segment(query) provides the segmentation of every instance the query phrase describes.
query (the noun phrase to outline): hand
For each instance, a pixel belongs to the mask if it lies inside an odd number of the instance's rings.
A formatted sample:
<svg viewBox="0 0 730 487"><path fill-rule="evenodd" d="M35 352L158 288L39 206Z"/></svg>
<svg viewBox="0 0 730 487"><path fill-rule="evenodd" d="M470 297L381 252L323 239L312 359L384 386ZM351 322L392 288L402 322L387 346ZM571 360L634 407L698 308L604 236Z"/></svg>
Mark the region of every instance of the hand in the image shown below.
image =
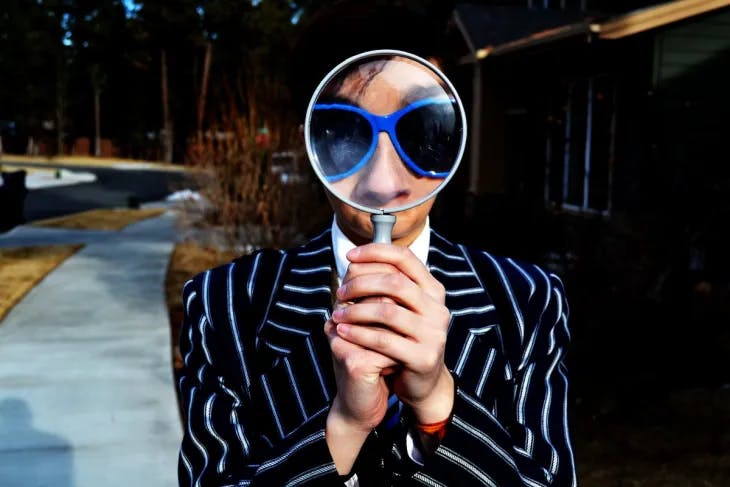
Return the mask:
<svg viewBox="0 0 730 487"><path fill-rule="evenodd" d="M368 433L381 422L385 414L390 393L386 384L383 371L396 365L393 360L376 352L347 341L338 335L335 322L328 320L324 328L332 354L337 391L329 416L335 415L337 420L354 431Z"/></svg>
<svg viewBox="0 0 730 487"><path fill-rule="evenodd" d="M353 304L336 309L332 317L337 335L345 341L392 360L400 367L391 378L393 390L405 404L411 407L419 423L437 422L448 417L453 406L453 380L444 363L444 353L450 313L445 306L445 291L443 285L432 276L416 256L407 248L381 244L369 244L349 251L348 258L351 262L347 277L337 292L338 302L349 302Z"/></svg>
<svg viewBox="0 0 730 487"><path fill-rule="evenodd" d="M324 331L328 339L332 354L337 390L336 395L327 417L326 440L338 472L343 475L350 471L359 452L368 435L383 419L386 412L390 391L383 376L397 364L393 360L378 353L345 340L337 334L336 325L331 319L325 323ZM349 305L338 300L335 304L336 310Z"/></svg>

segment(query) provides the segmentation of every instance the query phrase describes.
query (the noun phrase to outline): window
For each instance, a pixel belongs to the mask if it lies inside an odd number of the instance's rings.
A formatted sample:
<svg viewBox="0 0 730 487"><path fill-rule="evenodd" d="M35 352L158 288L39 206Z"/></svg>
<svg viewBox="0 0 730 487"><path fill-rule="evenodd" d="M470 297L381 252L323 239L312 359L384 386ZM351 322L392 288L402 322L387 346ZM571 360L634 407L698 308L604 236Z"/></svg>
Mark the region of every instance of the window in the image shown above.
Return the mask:
<svg viewBox="0 0 730 487"><path fill-rule="evenodd" d="M597 77L572 81L563 97L562 113L549 121L546 149L546 177L545 196L547 205L571 211L610 214L611 204L612 164L614 148L616 89L608 77Z"/></svg>

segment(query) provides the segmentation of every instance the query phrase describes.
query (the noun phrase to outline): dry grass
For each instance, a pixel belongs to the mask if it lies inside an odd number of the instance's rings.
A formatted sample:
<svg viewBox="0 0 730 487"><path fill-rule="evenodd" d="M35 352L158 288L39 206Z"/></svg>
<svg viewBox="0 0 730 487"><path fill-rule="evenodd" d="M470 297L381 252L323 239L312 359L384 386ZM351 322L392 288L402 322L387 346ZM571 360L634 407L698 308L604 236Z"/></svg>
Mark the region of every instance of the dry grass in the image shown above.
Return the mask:
<svg viewBox="0 0 730 487"><path fill-rule="evenodd" d="M18 303L27 292L67 258L84 246L82 244L68 245L39 246L10 248L0 248L0 321L14 305Z"/></svg>
<svg viewBox="0 0 730 487"><path fill-rule="evenodd" d="M169 164L160 162L118 158L108 158L89 156L55 156L51 157L43 156L34 156L10 154L4 153L0 158L0 163L24 164L30 166L37 164L43 165L52 164L86 167L90 166L97 167L108 167L137 165L141 168L153 168L157 170L182 171L186 171L187 167L176 164Z"/></svg>
<svg viewBox="0 0 730 487"><path fill-rule="evenodd" d="M164 213L164 209L151 208L149 209L95 209L66 216L36 221L31 224L35 226L61 228L84 230L99 230L118 231L133 223L149 218L156 217Z"/></svg>
<svg viewBox="0 0 730 487"><path fill-rule="evenodd" d="M56 169L42 167L33 165L7 164L4 165L0 162L0 170L13 172L16 171L26 171L27 174L38 173L54 173Z"/></svg>

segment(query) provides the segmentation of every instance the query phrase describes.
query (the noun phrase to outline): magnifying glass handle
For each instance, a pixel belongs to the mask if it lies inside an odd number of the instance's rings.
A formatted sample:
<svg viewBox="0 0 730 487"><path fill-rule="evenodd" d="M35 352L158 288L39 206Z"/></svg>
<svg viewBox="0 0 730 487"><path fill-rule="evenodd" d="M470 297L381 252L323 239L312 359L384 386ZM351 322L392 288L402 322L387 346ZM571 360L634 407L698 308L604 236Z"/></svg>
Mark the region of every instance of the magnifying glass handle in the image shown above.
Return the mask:
<svg viewBox="0 0 730 487"><path fill-rule="evenodd" d="M373 243L380 243L391 244L392 230L396 220L395 215L389 214L371 214L371 220L374 230Z"/></svg>

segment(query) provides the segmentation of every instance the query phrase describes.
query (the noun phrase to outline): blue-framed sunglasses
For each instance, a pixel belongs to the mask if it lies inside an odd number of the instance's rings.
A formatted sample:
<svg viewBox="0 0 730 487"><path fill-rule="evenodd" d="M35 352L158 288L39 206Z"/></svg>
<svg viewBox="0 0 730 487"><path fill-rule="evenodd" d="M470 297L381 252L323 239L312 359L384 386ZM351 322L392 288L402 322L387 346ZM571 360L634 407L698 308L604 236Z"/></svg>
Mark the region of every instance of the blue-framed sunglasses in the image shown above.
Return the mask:
<svg viewBox="0 0 730 487"><path fill-rule="evenodd" d="M419 100L388 115L375 115L357 106L344 103L318 103L313 106L310 124L310 134L313 150L323 173L329 182L335 182L354 174L364 167L376 150L379 132L386 132L400 157L408 168L418 176L433 178L446 178L458 156L463 128L459 117L455 100L447 97L434 97Z"/></svg>

